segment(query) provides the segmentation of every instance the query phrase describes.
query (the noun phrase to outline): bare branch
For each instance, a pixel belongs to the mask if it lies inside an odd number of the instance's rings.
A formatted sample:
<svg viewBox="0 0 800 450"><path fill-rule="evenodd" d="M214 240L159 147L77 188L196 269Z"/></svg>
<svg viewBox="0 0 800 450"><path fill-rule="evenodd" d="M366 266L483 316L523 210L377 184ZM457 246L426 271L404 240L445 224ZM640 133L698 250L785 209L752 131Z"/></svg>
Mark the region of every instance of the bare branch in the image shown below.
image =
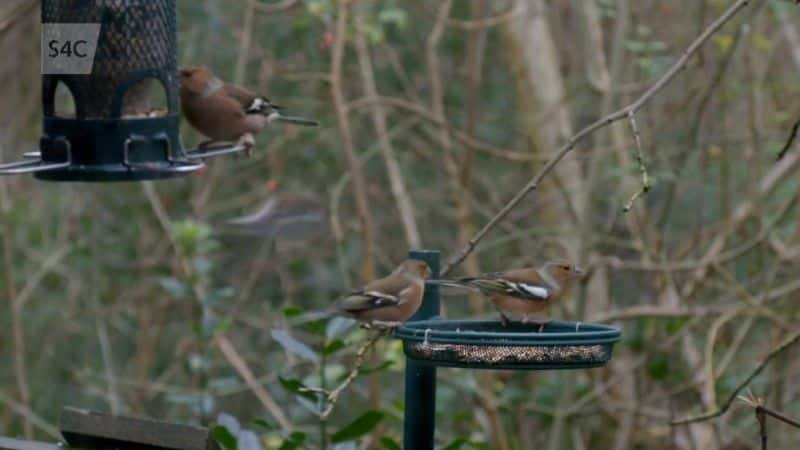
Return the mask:
<svg viewBox="0 0 800 450"><path fill-rule="evenodd" d="M264 387L259 384L251 369L240 355L231 342L223 335L218 335L214 337L214 342L220 351L243 379L247 385L267 410L280 425L283 430L289 432L292 428L292 424L278 404Z"/></svg>
<svg viewBox="0 0 800 450"><path fill-rule="evenodd" d="M600 119L581 130L568 140L548 163L480 230L474 236L465 246L448 260L441 273L442 277L446 275L469 255L483 238L501 221L532 191L537 189L543 178L549 174L554 168L576 145L592 133L632 114L640 109L669 83L687 64L690 57L715 33L728 22L741 10L750 4L752 0L738 0L704 30L691 44L665 74L652 86L633 103Z"/></svg>
<svg viewBox="0 0 800 450"><path fill-rule="evenodd" d="M636 155L636 159L642 178L642 183L640 188L628 201L623 210L625 213L630 211L635 200L642 195L646 194L651 187L648 172L644 160L640 135L635 117L635 113L632 110L628 117L635 143Z"/></svg>
<svg viewBox="0 0 800 450"><path fill-rule="evenodd" d="M386 330L378 330L373 336L366 340L357 351L355 361L353 366L347 377L335 388L329 391L321 388L306 387L301 389L302 392L310 392L323 395L324 407L320 414L320 419L324 421L329 417L341 393L356 379L360 372L364 362L364 358L368 350L370 350L380 338L386 334Z"/></svg>
<svg viewBox="0 0 800 450"><path fill-rule="evenodd" d="M769 362L788 348L800 339L800 332L795 332L785 339L778 345L770 351L767 355L751 372L734 390L722 406L713 411L677 420L671 422L671 425L680 425L700 422L712 419L718 417L727 412L730 407L741 391L748 386L751 381L762 372Z"/></svg>
<svg viewBox="0 0 800 450"><path fill-rule="evenodd" d="M800 118L794 123L792 128L788 139L781 151L779 153L776 159L777 161L781 160L792 146L797 136L800 129Z"/></svg>

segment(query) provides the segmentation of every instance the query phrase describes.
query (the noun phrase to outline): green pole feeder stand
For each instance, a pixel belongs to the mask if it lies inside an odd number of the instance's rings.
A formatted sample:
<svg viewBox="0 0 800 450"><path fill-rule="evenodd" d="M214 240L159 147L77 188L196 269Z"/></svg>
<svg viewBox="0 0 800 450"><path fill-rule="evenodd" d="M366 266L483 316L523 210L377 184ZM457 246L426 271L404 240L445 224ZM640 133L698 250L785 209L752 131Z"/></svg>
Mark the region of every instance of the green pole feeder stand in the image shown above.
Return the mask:
<svg viewBox="0 0 800 450"><path fill-rule="evenodd" d="M56 30L59 25L70 24L100 25L90 74L78 74L68 71L46 71L42 76L43 129L39 151L25 153L23 161L0 165L0 175L33 173L37 179L55 181L135 181L175 177L187 174L204 166L200 159L243 150L243 146L231 146L200 151L184 151L179 134L179 82L176 52L176 0L123 1L119 0L76 1L72 0L41 0L41 18L44 26ZM59 85L66 87L74 99L75 116L56 111L56 90ZM154 110L148 100L154 89L163 91L167 103ZM47 54L48 46L43 49L43 58L53 56ZM53 31L54 36L61 36L60 31Z"/></svg>
<svg viewBox="0 0 800 450"><path fill-rule="evenodd" d="M405 398L404 449L409 450L434 450L436 366L477 369L528 370L563 370L602 367L611 359L613 346L621 337L621 330L617 327L601 324L554 321L547 323L540 333L538 324L524 324L517 321L505 326L499 321L473 320L448 320L438 318L440 298L439 284L427 284L422 306L415 316L399 328L394 337L402 340L407 361ZM439 276L439 251L411 251L410 257L428 262L435 279Z"/></svg>

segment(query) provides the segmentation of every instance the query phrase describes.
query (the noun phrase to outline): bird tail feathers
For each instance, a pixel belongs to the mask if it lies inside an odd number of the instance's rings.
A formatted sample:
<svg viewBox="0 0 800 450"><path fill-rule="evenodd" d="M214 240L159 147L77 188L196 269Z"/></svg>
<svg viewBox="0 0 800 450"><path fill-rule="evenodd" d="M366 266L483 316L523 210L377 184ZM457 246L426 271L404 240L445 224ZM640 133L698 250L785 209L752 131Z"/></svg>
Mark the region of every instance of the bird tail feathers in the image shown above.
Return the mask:
<svg viewBox="0 0 800 450"><path fill-rule="evenodd" d="M289 116L278 114L275 120L281 122L294 124L302 126L315 126L313 127L319 126L319 122L313 120L300 117L296 116Z"/></svg>
<svg viewBox="0 0 800 450"><path fill-rule="evenodd" d="M475 289L475 287L468 283L473 279L469 278L465 278L463 279L451 279L449 280L445 279L441 279L437 280L433 279L426 280L427 283L432 284L448 287L458 288L465 289Z"/></svg>
<svg viewBox="0 0 800 450"><path fill-rule="evenodd" d="M313 311L301 314L291 319L289 324L292 326L297 326L306 324L315 321L327 319L332 317L338 315L338 310L332 308L327 310Z"/></svg>

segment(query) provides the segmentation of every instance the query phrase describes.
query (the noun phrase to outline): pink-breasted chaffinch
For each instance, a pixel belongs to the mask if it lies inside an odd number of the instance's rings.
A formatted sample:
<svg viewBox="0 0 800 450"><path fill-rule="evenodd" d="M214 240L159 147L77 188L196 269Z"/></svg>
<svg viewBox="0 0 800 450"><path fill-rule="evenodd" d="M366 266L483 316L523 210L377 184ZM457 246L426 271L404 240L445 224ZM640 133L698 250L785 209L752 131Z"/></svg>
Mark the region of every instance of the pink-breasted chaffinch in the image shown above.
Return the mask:
<svg viewBox="0 0 800 450"><path fill-rule="evenodd" d="M581 275L582 271L570 263L562 262L549 262L538 268L527 268L487 274L451 280L436 280L438 284L460 287L477 290L491 301L500 314L504 325L508 324L509 320L507 314L522 315L522 322L527 322L529 315L541 312L560 299L572 280ZM540 324L540 331L543 326L543 322L535 322Z"/></svg>
<svg viewBox="0 0 800 450"><path fill-rule="evenodd" d="M408 320L420 307L424 293L425 281L431 274L430 269L426 263L420 260L408 259L402 263L388 276L371 282L360 289L351 293L346 297L340 300L333 306L331 313L353 318L359 321L387 327L395 327Z"/></svg>
<svg viewBox="0 0 800 450"><path fill-rule="evenodd" d="M205 67L181 67L180 72L180 95L182 112L192 127L211 140L203 145L213 142L234 142L245 147L249 155L255 143L255 136L269 124L276 121L308 126L318 126L317 122L299 117L285 116L279 111L283 108L271 103L266 97L255 94L242 87L225 82L215 76L211 70Z"/></svg>

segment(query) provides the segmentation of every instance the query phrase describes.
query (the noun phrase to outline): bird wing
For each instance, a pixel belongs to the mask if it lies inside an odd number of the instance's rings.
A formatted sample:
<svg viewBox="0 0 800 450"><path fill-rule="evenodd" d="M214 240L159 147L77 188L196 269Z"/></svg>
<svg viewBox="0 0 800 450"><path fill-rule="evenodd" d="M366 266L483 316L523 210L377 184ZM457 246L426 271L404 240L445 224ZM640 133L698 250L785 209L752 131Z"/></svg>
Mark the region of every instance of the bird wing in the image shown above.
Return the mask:
<svg viewBox="0 0 800 450"><path fill-rule="evenodd" d="M404 290L408 288L411 284L411 282L403 276L396 273L394 273L386 277L374 281L366 285L363 289L364 291L373 292L379 292L388 295L400 298Z"/></svg>
<svg viewBox="0 0 800 450"><path fill-rule="evenodd" d="M245 111L241 109L238 100L235 99L228 96L215 95L208 98L208 102L212 102L216 104L208 109L219 112L225 112L225 114L229 114L237 120L241 119L245 117ZM218 121L221 117L214 118Z"/></svg>
<svg viewBox="0 0 800 450"><path fill-rule="evenodd" d="M258 95L246 89L236 85L230 84L226 84L224 87L224 91L226 95L236 100L247 113L256 113L268 115L275 110L280 109L280 107L271 103L266 97Z"/></svg>
<svg viewBox="0 0 800 450"><path fill-rule="evenodd" d="M240 104L243 109L245 109L251 105L259 96L248 90L239 86L230 83L226 83L223 87L223 91L225 95L236 100Z"/></svg>
<svg viewBox="0 0 800 450"><path fill-rule="evenodd" d="M525 300L538 301L545 301L549 299L552 294L552 288L542 281L538 281L538 274L535 274L535 269L521 269L499 273L493 273L471 278L466 278L459 280L461 283L474 286L486 294L496 294L509 296Z"/></svg>
<svg viewBox="0 0 800 450"><path fill-rule="evenodd" d="M273 195L264 202L259 210L251 214L235 218L227 221L228 224L235 225L248 225L261 222L265 222L274 214L279 202Z"/></svg>
<svg viewBox="0 0 800 450"><path fill-rule="evenodd" d="M267 199L260 209L252 214L229 220L226 223L228 230L236 233L254 235L272 238L295 239L304 239L316 234L325 226L325 209L316 199L294 196L296 195L282 194L275 194Z"/></svg>
<svg viewBox="0 0 800 450"><path fill-rule="evenodd" d="M353 313L390 306L395 306L401 303L400 297L393 295L377 291L362 290L353 292L348 296L340 301L339 308L346 312Z"/></svg>
<svg viewBox="0 0 800 450"><path fill-rule="evenodd" d="M408 289L413 285L406 278L396 272L386 277L373 281L360 290L354 292L340 302L339 307L348 312L355 312L391 306L397 306L404 303L408 293Z"/></svg>

